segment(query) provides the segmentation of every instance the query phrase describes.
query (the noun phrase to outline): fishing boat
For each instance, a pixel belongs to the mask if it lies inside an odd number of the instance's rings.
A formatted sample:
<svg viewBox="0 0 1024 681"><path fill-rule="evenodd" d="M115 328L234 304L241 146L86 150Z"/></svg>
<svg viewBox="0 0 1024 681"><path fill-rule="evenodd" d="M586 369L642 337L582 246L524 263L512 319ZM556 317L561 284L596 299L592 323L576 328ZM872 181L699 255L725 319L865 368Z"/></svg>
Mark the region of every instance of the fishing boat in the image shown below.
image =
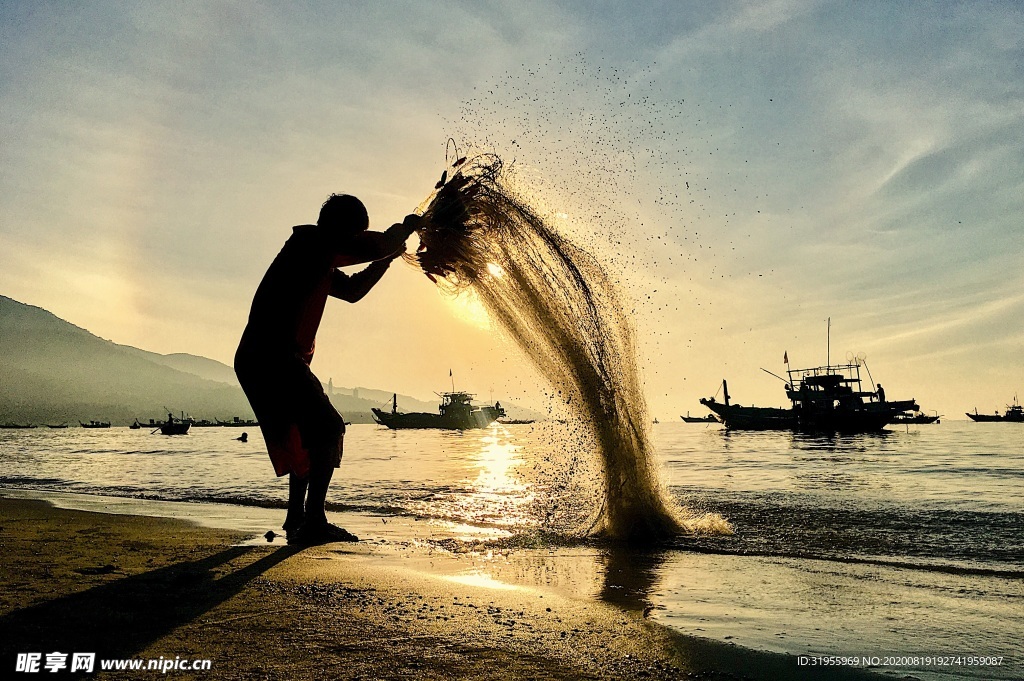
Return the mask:
<svg viewBox="0 0 1024 681"><path fill-rule="evenodd" d="M46 424L47 427L53 429L64 429L68 428L68 424L66 423L63 423L59 424Z"/></svg>
<svg viewBox="0 0 1024 681"><path fill-rule="evenodd" d="M0 429L23 429L36 428L36 425L28 424L23 424L5 423L0 425Z"/></svg>
<svg viewBox="0 0 1024 681"><path fill-rule="evenodd" d="M1024 407L1018 403L1015 395L1014 404L1006 406L1004 414L1000 415L998 411L994 414L979 414L976 408L974 414L967 412L966 415L972 420L978 422L1024 422Z"/></svg>
<svg viewBox="0 0 1024 681"><path fill-rule="evenodd" d="M133 423L129 426L130 429L137 430L142 428L142 424L139 422L137 418L136 418Z"/></svg>
<svg viewBox="0 0 1024 681"><path fill-rule="evenodd" d="M914 400L885 401L883 390L864 391L860 372L861 362L849 364L820 366L807 369L787 369L789 379L786 383L786 393L792 404L791 408L745 406L731 403L727 383L723 379L724 403L717 402L714 397L700 399L701 403L717 415L727 428L755 430L799 430L803 431L856 433L880 431L887 425L896 421L897 415L920 410Z"/></svg>
<svg viewBox="0 0 1024 681"><path fill-rule="evenodd" d="M939 423L940 415L936 413L929 415L919 411L917 412L897 414L893 419L893 423L898 424L924 424Z"/></svg>
<svg viewBox="0 0 1024 681"><path fill-rule="evenodd" d="M82 428L110 428L111 424L110 422L106 422L91 420L88 424L79 422Z"/></svg>
<svg viewBox="0 0 1024 681"><path fill-rule="evenodd" d="M691 417L688 411L685 416L679 416L685 423L716 423L719 421L712 413L702 417Z"/></svg>
<svg viewBox="0 0 1024 681"><path fill-rule="evenodd" d="M506 414L499 401L492 405L477 407L472 404L473 393L459 392L437 393L441 400L438 413L411 412L406 414L397 410L397 394L393 395L391 412L372 407L373 416L377 423L392 429L438 429L461 430L486 428Z"/></svg>
<svg viewBox="0 0 1024 681"><path fill-rule="evenodd" d="M219 419L215 419L216 425L224 427L256 427L259 425L258 421L250 419L240 419L238 416L234 416L231 421L220 421Z"/></svg>
<svg viewBox="0 0 1024 681"><path fill-rule="evenodd" d="M191 419L181 418L175 418L172 413L168 413L167 421L157 424L162 434L167 435L180 435L187 434L192 424Z"/></svg>

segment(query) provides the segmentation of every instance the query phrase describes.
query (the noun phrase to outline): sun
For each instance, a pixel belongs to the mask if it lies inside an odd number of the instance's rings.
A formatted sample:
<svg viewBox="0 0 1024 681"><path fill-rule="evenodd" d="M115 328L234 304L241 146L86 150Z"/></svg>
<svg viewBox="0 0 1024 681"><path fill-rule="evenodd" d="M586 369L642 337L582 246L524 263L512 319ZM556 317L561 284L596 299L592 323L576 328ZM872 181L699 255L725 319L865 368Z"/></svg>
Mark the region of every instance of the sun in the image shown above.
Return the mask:
<svg viewBox="0 0 1024 681"><path fill-rule="evenodd" d="M478 295L471 289L466 289L453 296L445 296L446 302L456 318L473 327L487 331L492 328L491 320Z"/></svg>

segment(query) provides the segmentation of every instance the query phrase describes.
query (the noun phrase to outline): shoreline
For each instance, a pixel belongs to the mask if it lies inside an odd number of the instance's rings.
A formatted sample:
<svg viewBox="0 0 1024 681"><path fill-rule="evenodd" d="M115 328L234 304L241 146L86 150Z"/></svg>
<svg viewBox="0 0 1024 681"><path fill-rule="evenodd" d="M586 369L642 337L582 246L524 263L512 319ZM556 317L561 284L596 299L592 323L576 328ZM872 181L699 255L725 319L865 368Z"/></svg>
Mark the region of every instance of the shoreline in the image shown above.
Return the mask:
<svg viewBox="0 0 1024 681"><path fill-rule="evenodd" d="M183 520L59 509L46 501L0 497L0 543L6 559L0 565L0 622L5 633L3 664L12 670L18 652L95 652L97 659L209 659L213 668L190 678L242 679L257 678L546 678L869 679L890 678L861 669L799 667L794 656L757 652L730 644L686 636L650 620L633 604L572 597L558 592L455 576L452 558L413 548L391 553L372 542L333 544L299 550L275 544L257 544L250 533L203 527ZM129 678L129 671L96 673L97 678Z"/></svg>

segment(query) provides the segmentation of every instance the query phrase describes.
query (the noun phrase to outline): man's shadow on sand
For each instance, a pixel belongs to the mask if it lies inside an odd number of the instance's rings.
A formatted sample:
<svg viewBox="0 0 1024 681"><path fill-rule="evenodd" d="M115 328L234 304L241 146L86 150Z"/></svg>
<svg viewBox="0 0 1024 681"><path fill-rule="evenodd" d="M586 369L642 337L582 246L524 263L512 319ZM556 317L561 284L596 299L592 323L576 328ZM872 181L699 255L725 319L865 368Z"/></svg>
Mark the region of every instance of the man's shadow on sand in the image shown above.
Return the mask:
<svg viewBox="0 0 1024 681"><path fill-rule="evenodd" d="M96 653L98 658L130 658L175 629L190 622L237 594L250 582L282 561L298 552L295 548L283 547L243 567L218 574L217 568L243 557L257 548L250 546L237 546L199 560L179 563L97 586L80 593L62 597L10 613L0 619L0 635L7 669L14 670L17 653L39 652Z"/></svg>

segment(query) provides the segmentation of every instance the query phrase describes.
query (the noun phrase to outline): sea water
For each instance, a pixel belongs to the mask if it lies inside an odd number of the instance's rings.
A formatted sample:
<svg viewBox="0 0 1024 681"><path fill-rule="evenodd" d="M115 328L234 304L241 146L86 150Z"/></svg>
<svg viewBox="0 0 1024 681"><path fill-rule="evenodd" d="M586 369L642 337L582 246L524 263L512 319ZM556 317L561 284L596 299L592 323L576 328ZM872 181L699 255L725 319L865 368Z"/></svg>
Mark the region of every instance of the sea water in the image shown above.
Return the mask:
<svg viewBox="0 0 1024 681"><path fill-rule="evenodd" d="M469 578L556 589L638 610L684 633L792 655L893 658L884 671L926 678L1021 678L1024 674L1024 446L1024 425L943 420L941 424L895 427L880 434L822 437L783 432L738 432L702 424L662 423L651 429L658 471L667 491L681 505L727 517L735 531L732 536L685 536L644 549L560 535L566 515L596 513L602 494L600 472L584 461L568 461L562 444L572 426L549 422L457 432L423 430L391 431L372 425L349 426L344 460L329 494L330 509L358 526L364 538L386 544L418 544L453 553ZM279 528L287 483L274 477L257 428L243 444L235 428L194 428L189 435L166 437L145 429L0 430L0 491L60 498L62 505L189 517L256 532ZM926 657L1002 657L1002 666L912 664Z"/></svg>

